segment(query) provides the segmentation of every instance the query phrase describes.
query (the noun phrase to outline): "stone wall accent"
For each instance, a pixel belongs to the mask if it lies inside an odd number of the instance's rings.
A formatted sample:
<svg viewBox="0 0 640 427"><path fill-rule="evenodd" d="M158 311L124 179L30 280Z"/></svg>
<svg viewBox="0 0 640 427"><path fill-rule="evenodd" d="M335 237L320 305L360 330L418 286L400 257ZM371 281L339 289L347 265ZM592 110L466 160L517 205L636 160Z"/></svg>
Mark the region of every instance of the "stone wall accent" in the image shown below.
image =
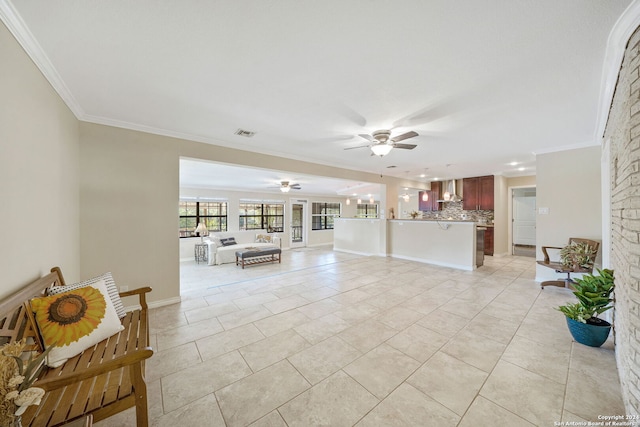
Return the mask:
<svg viewBox="0 0 640 427"><path fill-rule="evenodd" d="M620 72L604 137L605 144L610 144L611 200L611 267L615 270L616 282L614 322L616 346L616 355L625 406L628 414L640 414L640 73L640 27L629 40Z"/></svg>

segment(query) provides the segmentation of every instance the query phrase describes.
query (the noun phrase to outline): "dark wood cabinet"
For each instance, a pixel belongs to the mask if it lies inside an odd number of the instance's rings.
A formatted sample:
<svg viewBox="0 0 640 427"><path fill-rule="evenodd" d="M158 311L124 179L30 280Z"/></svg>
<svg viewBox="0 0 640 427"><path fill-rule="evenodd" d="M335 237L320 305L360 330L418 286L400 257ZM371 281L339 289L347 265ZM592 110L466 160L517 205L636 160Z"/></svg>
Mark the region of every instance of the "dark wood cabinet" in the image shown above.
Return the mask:
<svg viewBox="0 0 640 427"><path fill-rule="evenodd" d="M420 211L440 211L440 203L436 202L441 198L441 182L431 182L431 191L420 191L418 195L419 199L418 202ZM426 193L428 196L428 200L426 201L423 200L423 195Z"/></svg>
<svg viewBox="0 0 640 427"><path fill-rule="evenodd" d="M489 176L475 177L463 179L463 210L494 210L494 175Z"/></svg>
<svg viewBox="0 0 640 427"><path fill-rule="evenodd" d="M492 227L488 227L485 229L484 236L484 254L487 255L493 256L494 252L494 228Z"/></svg>

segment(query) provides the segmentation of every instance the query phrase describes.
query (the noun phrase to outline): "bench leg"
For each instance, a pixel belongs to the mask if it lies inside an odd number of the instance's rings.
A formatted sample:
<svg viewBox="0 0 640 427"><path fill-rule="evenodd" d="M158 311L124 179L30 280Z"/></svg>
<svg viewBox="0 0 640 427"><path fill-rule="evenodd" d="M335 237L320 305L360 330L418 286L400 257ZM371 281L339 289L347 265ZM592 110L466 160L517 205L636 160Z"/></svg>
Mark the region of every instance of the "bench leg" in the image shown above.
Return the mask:
<svg viewBox="0 0 640 427"><path fill-rule="evenodd" d="M136 427L148 427L148 413L147 390L140 364L131 365L131 372L130 372L135 394L136 416Z"/></svg>

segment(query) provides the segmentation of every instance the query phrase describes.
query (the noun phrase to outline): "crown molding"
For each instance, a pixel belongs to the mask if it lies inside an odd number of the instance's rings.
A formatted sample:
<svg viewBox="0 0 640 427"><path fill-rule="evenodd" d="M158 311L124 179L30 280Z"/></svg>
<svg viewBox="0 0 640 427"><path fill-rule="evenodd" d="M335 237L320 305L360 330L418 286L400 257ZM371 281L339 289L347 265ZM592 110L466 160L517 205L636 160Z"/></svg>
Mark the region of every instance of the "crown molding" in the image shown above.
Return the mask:
<svg viewBox="0 0 640 427"><path fill-rule="evenodd" d="M640 0L634 0L617 20L612 29L608 38L601 79L600 96L597 115L595 140L601 143L607 125L609 113L625 51L629 40L634 31L640 26Z"/></svg>
<svg viewBox="0 0 640 427"><path fill-rule="evenodd" d="M72 112L79 120L83 120L84 111L76 100L35 38L13 5L9 0L0 0L0 18L18 42L65 103Z"/></svg>
<svg viewBox="0 0 640 427"><path fill-rule="evenodd" d="M571 144L543 149L532 152L535 156L540 155L566 151L571 150L598 146L597 142L590 141L581 143Z"/></svg>

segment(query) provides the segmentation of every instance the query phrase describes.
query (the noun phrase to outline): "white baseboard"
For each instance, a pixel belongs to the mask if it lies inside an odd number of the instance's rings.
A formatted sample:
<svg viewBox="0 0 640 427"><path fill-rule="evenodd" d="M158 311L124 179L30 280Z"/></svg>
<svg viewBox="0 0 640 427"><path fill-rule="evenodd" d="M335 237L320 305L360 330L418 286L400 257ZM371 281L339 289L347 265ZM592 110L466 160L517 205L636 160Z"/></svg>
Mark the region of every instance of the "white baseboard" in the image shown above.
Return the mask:
<svg viewBox="0 0 640 427"><path fill-rule="evenodd" d="M395 255L391 254L390 256L393 258L397 258L402 259L413 261L441 266L451 268L468 271L473 271L475 268L475 266L470 266L455 264L448 263L437 261L405 256L399 255Z"/></svg>
<svg viewBox="0 0 640 427"><path fill-rule="evenodd" d="M333 250L337 252L349 253L352 254L364 256L376 256L376 254L372 253L363 252L336 248L334 246Z"/></svg>

